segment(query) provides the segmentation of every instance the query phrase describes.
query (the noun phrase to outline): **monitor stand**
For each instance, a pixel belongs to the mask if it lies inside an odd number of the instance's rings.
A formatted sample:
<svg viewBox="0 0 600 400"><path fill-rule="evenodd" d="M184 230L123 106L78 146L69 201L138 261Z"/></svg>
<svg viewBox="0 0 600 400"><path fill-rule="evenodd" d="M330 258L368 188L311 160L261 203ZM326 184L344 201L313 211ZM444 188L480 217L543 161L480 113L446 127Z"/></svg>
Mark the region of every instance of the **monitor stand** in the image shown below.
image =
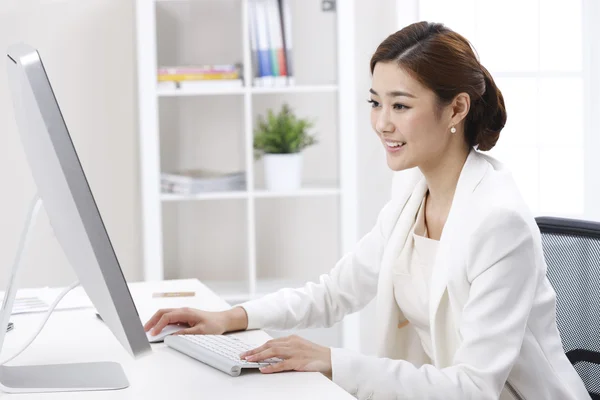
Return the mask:
<svg viewBox="0 0 600 400"><path fill-rule="evenodd" d="M120 364L108 362L61 364L18 366L0 366L0 388L7 393L29 393L110 390L127 388L129 384L126 376Z"/></svg>
<svg viewBox="0 0 600 400"><path fill-rule="evenodd" d="M0 366L0 390L9 393L33 393L108 390L123 389L130 385L120 364L113 362L90 362L84 363L41 365L15 366ZM28 211L27 221L20 238L19 245L11 273L9 283L0 312L0 353L3 347L7 327L12 310L17 290L17 276L23 254L30 236L31 229L35 222L36 217L42 205L42 200L36 195Z"/></svg>

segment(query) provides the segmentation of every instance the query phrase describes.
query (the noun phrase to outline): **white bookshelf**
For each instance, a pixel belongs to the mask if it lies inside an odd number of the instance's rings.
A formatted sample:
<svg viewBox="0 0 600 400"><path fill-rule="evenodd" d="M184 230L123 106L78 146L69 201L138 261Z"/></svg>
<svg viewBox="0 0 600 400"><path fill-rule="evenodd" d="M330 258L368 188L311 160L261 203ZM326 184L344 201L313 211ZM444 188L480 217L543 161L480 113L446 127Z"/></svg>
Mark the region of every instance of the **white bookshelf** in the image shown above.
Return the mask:
<svg viewBox="0 0 600 400"><path fill-rule="evenodd" d="M248 0L136 0L140 172L143 262L143 280L197 278L231 303L238 303L286 287L298 287L328 272L342 255L351 250L357 240L356 135L351 115L355 115L353 24L354 18L352 2L338 2L336 12L322 12L320 0L292 0L294 61L297 85L284 87L253 87L251 79L245 78L243 87L199 89L181 89L158 87L156 77L157 65L196 63L204 64L242 62L244 77L252 77L248 28ZM303 189L283 194L264 189L262 163L253 158L253 130L257 117L270 108L277 111L284 100L301 116L315 119L319 144L304 151ZM246 173L246 190L185 195L160 193L160 173L166 168L191 168L242 170ZM358 345L358 322L351 316L341 326L336 344L355 349Z"/></svg>
<svg viewBox="0 0 600 400"><path fill-rule="evenodd" d="M241 95L246 93L261 94L281 94L308 93L337 92L337 85L297 85L299 86L285 87L252 87L232 88L210 89L185 89L163 88L157 88L157 93L159 97L195 96L216 95L230 95L237 94Z"/></svg>
<svg viewBox="0 0 600 400"><path fill-rule="evenodd" d="M225 95L242 95L247 91L246 88L232 88L210 89L173 89L157 88L157 95L160 97L168 97L191 96L202 96Z"/></svg>
<svg viewBox="0 0 600 400"><path fill-rule="evenodd" d="M243 199L251 197L258 198L280 198L307 197L330 196L338 196L341 192L339 188L334 187L332 188L305 188L296 191L282 192L274 192L267 190L239 191L223 192L216 192L187 195L182 194L162 193L161 198L163 202L174 201L190 201L213 200L238 199Z"/></svg>

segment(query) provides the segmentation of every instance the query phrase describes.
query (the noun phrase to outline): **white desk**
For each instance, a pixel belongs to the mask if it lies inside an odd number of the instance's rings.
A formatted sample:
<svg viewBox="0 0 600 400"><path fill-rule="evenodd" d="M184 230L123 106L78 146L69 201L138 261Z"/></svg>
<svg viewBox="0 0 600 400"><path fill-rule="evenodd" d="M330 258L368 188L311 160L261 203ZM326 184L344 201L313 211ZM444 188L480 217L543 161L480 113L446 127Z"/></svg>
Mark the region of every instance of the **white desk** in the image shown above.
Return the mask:
<svg viewBox="0 0 600 400"><path fill-rule="evenodd" d="M94 361L116 361L122 365L131 385L125 390L92 392L16 395L0 393L0 399L112 399L175 400L192 399L196 400L213 399L305 399L354 399L349 394L319 373L289 372L273 374L262 374L258 371L245 371L238 377L232 377L170 348L161 343L152 345L153 353L136 360L130 357L103 322L96 318L94 309L55 311L42 332L30 347L7 365L45 364ZM151 283L130 283L131 291L143 323L159 308L188 306L213 311L226 309L230 306L197 280L179 280ZM11 316L11 320L15 323L15 329L7 334L4 349L0 358L4 359L20 347L30 336L41 321L43 314L23 314ZM152 299L151 294L156 291L179 291L183 290L196 291L196 297ZM264 331L248 331L234 334L252 343L261 344L270 338Z"/></svg>

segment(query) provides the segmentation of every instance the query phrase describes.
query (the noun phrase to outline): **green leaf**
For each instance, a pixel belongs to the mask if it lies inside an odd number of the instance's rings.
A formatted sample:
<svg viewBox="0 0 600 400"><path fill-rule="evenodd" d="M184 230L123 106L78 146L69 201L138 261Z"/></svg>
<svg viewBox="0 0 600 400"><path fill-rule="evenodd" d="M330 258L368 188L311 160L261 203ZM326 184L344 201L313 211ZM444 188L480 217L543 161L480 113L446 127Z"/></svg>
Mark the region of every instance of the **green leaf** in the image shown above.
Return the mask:
<svg viewBox="0 0 600 400"><path fill-rule="evenodd" d="M272 109L267 110L266 117L259 115L254 133L254 142L253 140L255 160L265 153L283 154L290 153L296 153L301 151L307 147L317 144L318 142L315 136L308 132L314 126L314 122L307 119L300 119L295 116L292 109L288 104L284 103L276 115Z"/></svg>

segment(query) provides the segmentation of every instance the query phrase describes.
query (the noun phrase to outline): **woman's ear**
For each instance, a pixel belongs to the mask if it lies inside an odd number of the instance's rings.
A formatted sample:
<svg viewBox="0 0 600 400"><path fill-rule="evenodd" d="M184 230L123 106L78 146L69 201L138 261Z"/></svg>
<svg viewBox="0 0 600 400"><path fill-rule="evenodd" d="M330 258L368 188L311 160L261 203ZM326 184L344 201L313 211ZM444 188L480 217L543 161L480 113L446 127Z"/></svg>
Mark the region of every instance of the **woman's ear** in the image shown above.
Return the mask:
<svg viewBox="0 0 600 400"><path fill-rule="evenodd" d="M451 126L457 125L465 119L469 111L470 107L470 96L466 93L463 92L458 94L454 99L451 104Z"/></svg>

